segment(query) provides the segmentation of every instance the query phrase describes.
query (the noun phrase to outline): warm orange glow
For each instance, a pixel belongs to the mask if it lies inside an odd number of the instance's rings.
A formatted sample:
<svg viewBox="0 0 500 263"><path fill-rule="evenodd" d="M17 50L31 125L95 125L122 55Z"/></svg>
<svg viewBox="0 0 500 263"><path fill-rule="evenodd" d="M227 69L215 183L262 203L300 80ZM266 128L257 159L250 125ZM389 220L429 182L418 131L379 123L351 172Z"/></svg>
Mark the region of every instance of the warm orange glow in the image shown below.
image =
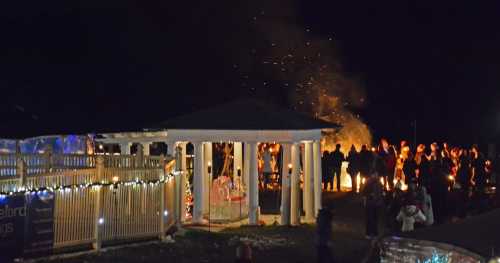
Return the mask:
<svg viewBox="0 0 500 263"><path fill-rule="evenodd" d="M116 183L119 181L119 177L117 176L113 176L112 179L113 182Z"/></svg>

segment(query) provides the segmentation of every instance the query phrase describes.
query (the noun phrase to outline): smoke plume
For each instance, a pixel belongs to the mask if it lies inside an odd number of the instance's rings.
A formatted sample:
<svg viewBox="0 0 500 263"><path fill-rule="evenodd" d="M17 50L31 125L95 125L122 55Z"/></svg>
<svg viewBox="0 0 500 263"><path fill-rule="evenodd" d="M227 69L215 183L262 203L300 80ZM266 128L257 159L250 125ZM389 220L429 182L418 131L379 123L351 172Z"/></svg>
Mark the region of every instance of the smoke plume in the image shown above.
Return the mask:
<svg viewBox="0 0 500 263"><path fill-rule="evenodd" d="M240 63L233 65L242 77L242 86L261 96L270 96L284 99L286 103L298 111L307 113L315 117L340 124L344 127L338 131L327 131L324 137L323 144L323 150L331 150L336 143L342 143L344 153L354 144L358 150L362 144L370 144L372 139L369 127L352 111L362 108L366 103L364 90L360 82L354 78L348 76L343 70L336 51L334 34L327 36L323 33L319 33L301 22L294 6L290 1L261 1L253 2L241 8L250 13L244 16L248 24L242 30L255 36L242 45L248 48L238 55Z"/></svg>

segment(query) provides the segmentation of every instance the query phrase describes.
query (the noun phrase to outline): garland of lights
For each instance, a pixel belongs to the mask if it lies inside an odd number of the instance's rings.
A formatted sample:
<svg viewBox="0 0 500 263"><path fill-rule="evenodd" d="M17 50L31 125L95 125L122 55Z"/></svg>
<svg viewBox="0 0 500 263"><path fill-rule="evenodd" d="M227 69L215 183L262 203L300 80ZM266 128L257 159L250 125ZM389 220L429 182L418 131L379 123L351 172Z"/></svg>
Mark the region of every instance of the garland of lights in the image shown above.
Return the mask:
<svg viewBox="0 0 500 263"><path fill-rule="evenodd" d="M90 188L97 187L97 188L109 186L115 188L122 185L126 186L145 185L156 185L170 181L173 177L172 173L165 176L162 176L163 178L155 180L140 180L116 182L99 182L83 184L78 184L66 185L62 186L30 188L26 187L21 187L13 191L5 192L0 192L0 198L4 198L7 196L11 196L15 194L20 194L41 193L60 191L74 190L78 191L79 189L86 188Z"/></svg>

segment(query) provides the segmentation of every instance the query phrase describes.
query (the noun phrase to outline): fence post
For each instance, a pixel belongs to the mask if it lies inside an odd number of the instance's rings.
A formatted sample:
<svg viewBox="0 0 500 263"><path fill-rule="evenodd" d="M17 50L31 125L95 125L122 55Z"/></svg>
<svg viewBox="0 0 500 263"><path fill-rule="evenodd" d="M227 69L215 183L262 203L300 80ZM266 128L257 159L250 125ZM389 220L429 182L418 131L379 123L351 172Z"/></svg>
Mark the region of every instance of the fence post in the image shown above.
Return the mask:
<svg viewBox="0 0 500 263"><path fill-rule="evenodd" d="M144 150L142 144L139 143L137 146L137 150L135 158L135 168L144 168Z"/></svg>
<svg viewBox="0 0 500 263"><path fill-rule="evenodd" d="M97 192L96 195L94 215L94 239L93 248L98 251L100 250L102 243L102 230L104 222L102 204L101 206L103 193L102 191L102 187L98 186L96 189ZM100 183L104 175L104 157L100 155L96 159L96 183Z"/></svg>
<svg viewBox="0 0 500 263"><path fill-rule="evenodd" d="M160 160L161 174L160 179L165 181L159 183L160 189L161 198L160 199L160 209L159 218L160 230L160 234L159 236L160 240L164 240L166 231L165 224L168 215L168 211L166 210L165 197L166 176L165 165L165 158L163 154L160 155Z"/></svg>
<svg viewBox="0 0 500 263"><path fill-rule="evenodd" d="M27 170L26 163L23 158L19 155L17 155L16 164L16 174L19 180L18 184L18 188L25 187L26 183L26 178Z"/></svg>
<svg viewBox="0 0 500 263"><path fill-rule="evenodd" d="M47 173L51 172L52 164L52 148L53 147L49 146L44 153L45 157L45 173Z"/></svg>

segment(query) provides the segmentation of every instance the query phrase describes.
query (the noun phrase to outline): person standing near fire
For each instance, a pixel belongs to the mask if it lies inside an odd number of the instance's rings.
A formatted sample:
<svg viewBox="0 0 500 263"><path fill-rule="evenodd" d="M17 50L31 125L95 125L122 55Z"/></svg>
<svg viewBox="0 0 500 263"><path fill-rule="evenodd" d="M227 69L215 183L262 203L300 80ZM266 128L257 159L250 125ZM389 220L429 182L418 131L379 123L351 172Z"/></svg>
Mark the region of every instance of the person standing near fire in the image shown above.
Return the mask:
<svg viewBox="0 0 500 263"><path fill-rule="evenodd" d="M331 171L332 177L331 184L333 189L335 177L336 177L336 181L337 191L341 192L340 184L341 178L340 180L341 174L341 169L342 163L345 159L344 155L340 150L342 145L338 144L337 143L335 151L331 152L330 154L330 158L332 173Z"/></svg>
<svg viewBox="0 0 500 263"><path fill-rule="evenodd" d="M347 171L351 178L352 190L353 193L356 193L358 188L357 181L357 176L359 172L359 155L354 145L352 145L347 158L346 160L348 163Z"/></svg>
<svg viewBox="0 0 500 263"><path fill-rule="evenodd" d="M381 170L379 171L381 176L384 178L384 188L388 187L389 189L393 190L394 171L396 164L396 160L395 151L390 149L388 141L385 139L381 139L378 151L378 155L382 162Z"/></svg>
<svg viewBox="0 0 500 263"><path fill-rule="evenodd" d="M362 185L364 180L365 182L371 174L373 167L373 154L370 150L369 152L367 145L363 145L361 150L359 154L359 169L361 177L361 183Z"/></svg>
<svg viewBox="0 0 500 263"><path fill-rule="evenodd" d="M473 145L471 150L472 162L471 160L472 174L472 181L474 185L474 191L477 197L476 199L479 203L479 207L481 212L486 210L487 204L487 198L485 193L486 181L486 160L483 154L479 150L478 145Z"/></svg>

